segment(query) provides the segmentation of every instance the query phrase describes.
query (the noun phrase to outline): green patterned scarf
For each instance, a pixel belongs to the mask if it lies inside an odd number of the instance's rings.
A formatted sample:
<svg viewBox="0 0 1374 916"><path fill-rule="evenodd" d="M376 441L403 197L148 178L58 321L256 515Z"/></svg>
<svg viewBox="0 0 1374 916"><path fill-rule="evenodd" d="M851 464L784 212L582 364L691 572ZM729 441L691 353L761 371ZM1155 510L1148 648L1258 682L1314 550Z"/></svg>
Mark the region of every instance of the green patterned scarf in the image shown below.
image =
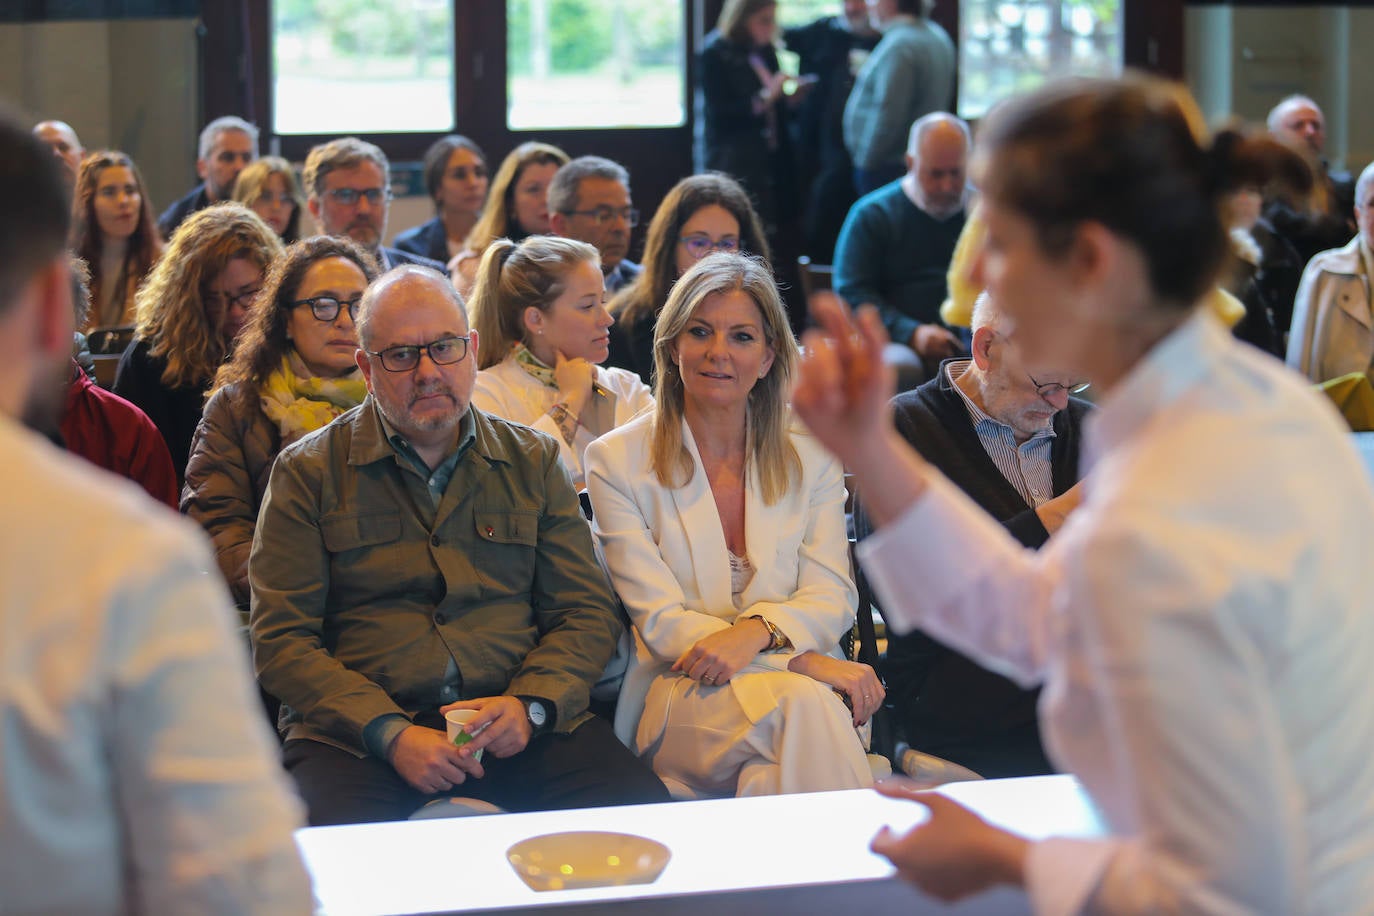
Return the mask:
<svg viewBox="0 0 1374 916"><path fill-rule="evenodd" d="M339 415L361 403L366 394L366 387L357 369L335 379L313 377L293 349L283 359L281 367L269 376L261 391L261 406L266 416L278 425L283 447L326 425Z"/></svg>
<svg viewBox="0 0 1374 916"><path fill-rule="evenodd" d="M546 386L557 389L557 385L554 370L540 360L522 343L516 343L512 349L515 360L528 374Z"/></svg>

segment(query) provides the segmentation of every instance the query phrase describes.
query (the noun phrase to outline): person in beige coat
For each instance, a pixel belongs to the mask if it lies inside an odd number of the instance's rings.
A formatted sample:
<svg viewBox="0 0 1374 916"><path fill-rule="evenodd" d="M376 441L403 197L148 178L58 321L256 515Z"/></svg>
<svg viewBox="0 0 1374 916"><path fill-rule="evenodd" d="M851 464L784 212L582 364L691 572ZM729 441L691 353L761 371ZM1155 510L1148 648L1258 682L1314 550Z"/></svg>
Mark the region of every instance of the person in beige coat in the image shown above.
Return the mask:
<svg viewBox="0 0 1374 916"><path fill-rule="evenodd" d="M679 797L773 794L863 787L873 780L856 728L881 705L884 690L871 668L843 659L837 645L854 620L856 593L849 574L842 469L808 435L790 427L786 396L798 351L771 277L762 262L732 253L705 257L679 280L658 320L655 336L657 408L595 442L587 450L587 482L594 511L593 527L606 567L634 625L636 650L617 706L617 731Z"/></svg>
<svg viewBox="0 0 1374 916"><path fill-rule="evenodd" d="M1346 246L1318 253L1307 265L1297 292L1286 360L1287 364L1318 384L1352 372L1367 372L1374 363L1374 298L1371 294L1371 283L1374 279L1374 168L1373 163L1363 171L1356 185L1355 214L1359 232Z"/></svg>
<svg viewBox="0 0 1374 916"><path fill-rule="evenodd" d="M250 597L247 564L259 510L275 458L282 449L362 402L366 390L354 358L358 344L352 316L366 287L378 274L373 258L347 238L320 236L296 243L275 263L249 315L233 360L222 367L193 439L181 501L182 511L204 527L213 540L218 564L246 621Z"/></svg>

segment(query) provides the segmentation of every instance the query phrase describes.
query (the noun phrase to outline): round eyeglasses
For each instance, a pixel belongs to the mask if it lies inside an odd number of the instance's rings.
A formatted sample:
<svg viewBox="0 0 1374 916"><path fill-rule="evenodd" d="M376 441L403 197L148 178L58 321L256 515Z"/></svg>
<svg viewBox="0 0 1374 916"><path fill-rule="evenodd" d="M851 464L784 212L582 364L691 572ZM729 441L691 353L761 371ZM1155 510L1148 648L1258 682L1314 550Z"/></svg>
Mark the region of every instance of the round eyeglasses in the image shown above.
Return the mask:
<svg viewBox="0 0 1374 916"><path fill-rule="evenodd" d="M351 319L356 321L358 309L362 294L350 300L341 300L333 296L320 296L294 301L288 304L293 308L308 306L314 318L322 322L332 322L336 320L342 308L346 308Z"/></svg>
<svg viewBox="0 0 1374 916"><path fill-rule="evenodd" d="M403 372L412 371L419 365L422 353L427 355L435 365L449 365L458 363L464 359L468 351L469 337L450 336L438 339L422 345L400 345L386 348L380 351L365 351L371 356L377 357L386 371L393 372Z"/></svg>

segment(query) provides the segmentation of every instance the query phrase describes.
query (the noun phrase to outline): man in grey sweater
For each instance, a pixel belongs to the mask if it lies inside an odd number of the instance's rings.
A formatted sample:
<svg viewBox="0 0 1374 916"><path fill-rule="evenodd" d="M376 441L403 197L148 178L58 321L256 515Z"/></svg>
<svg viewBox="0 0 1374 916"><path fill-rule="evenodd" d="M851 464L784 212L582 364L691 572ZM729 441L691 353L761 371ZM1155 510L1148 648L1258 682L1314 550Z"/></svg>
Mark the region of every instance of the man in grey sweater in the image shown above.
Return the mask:
<svg viewBox="0 0 1374 916"><path fill-rule="evenodd" d="M934 0L869 0L870 15L883 37L859 73L845 109L843 123L845 144L855 163L856 192L862 196L901 176L904 170L903 158L909 126L917 119L933 111L948 110L953 99L955 68L954 45L946 31L928 18Z"/></svg>

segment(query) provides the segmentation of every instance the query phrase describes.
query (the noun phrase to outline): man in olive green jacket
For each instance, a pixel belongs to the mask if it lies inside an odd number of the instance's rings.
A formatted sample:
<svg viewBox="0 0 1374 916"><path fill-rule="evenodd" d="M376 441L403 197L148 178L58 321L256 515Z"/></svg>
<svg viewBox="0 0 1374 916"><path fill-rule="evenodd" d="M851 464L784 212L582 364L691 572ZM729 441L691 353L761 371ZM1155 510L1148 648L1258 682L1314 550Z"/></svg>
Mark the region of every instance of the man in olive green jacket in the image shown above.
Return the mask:
<svg viewBox="0 0 1374 916"><path fill-rule="evenodd" d="M258 523L249 566L255 663L263 688L283 701L284 758L317 825L405 818L432 797L460 793L518 811L668 800L662 785L587 708L590 691L613 651L622 626L556 443L544 435L469 408L479 342L448 279L421 268L402 266L371 286L358 309L358 358L370 395L360 407L281 453L274 466ZM460 748L446 740L443 712L475 708L471 741Z"/></svg>

